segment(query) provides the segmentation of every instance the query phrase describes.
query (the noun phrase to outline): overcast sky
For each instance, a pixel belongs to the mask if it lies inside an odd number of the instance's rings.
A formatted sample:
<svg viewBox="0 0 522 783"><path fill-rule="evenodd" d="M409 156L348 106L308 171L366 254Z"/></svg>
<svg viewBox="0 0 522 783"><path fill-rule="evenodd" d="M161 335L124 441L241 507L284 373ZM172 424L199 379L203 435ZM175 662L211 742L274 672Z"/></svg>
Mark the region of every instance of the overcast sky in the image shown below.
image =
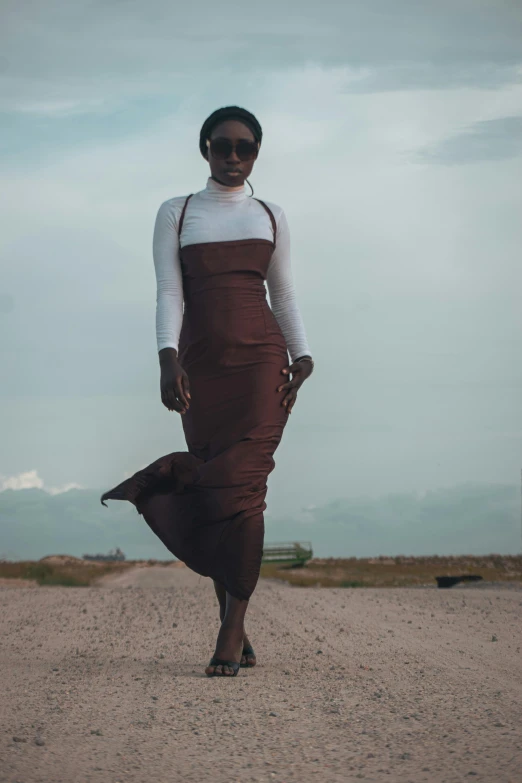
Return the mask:
<svg viewBox="0 0 522 783"><path fill-rule="evenodd" d="M200 125L214 109L234 102L255 113L264 128L263 148L251 178L256 195L282 205L289 219L298 299L317 369L302 389L276 455L276 469L269 479L268 511L275 515L347 496L433 489L465 481L517 483L522 465L522 188L522 4L507 0L394 0L323 1L280 4L141 2L4 2L1 13L0 79L2 208L0 216L1 487L40 486L54 492L73 486L107 489L163 454L186 448L178 415L161 406L155 331L155 283L151 235L157 210L164 200L204 188L209 168L197 150Z"/></svg>

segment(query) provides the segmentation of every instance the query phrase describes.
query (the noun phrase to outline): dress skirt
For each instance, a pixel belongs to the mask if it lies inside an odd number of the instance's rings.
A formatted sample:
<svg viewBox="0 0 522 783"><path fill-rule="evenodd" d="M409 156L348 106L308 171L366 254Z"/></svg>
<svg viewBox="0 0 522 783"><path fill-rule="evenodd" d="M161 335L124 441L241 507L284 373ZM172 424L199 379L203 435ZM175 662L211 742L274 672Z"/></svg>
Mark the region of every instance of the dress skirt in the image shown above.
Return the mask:
<svg viewBox="0 0 522 783"><path fill-rule="evenodd" d="M280 442L289 415L282 401L286 393L276 389L289 378L280 372L288 363L287 345L280 328L268 304L264 282L275 244L263 238L186 245L180 250L185 306L179 344L179 362L189 376L191 398L188 413L180 415L188 450L165 455L102 495L101 499L129 500L170 552L194 571L217 581L233 596L240 599L249 599L258 581L263 549L265 500L268 476L275 466L273 455Z"/></svg>

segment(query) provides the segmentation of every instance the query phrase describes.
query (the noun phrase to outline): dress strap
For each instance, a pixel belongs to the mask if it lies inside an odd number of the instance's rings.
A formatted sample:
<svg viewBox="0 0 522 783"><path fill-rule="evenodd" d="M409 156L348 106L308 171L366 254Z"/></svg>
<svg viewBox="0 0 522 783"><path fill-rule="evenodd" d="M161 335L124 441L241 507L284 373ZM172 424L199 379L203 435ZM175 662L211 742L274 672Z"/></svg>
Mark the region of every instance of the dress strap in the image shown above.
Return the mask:
<svg viewBox="0 0 522 783"><path fill-rule="evenodd" d="M188 202L192 196L194 194L190 194L187 198L184 205L181 213L179 222L178 227L178 237L181 238L181 233L186 210Z"/></svg>
<svg viewBox="0 0 522 783"><path fill-rule="evenodd" d="M277 223L274 216L272 212L265 202L260 199L253 197L264 207L268 214L270 218L272 225L274 237L274 248L276 244Z"/></svg>

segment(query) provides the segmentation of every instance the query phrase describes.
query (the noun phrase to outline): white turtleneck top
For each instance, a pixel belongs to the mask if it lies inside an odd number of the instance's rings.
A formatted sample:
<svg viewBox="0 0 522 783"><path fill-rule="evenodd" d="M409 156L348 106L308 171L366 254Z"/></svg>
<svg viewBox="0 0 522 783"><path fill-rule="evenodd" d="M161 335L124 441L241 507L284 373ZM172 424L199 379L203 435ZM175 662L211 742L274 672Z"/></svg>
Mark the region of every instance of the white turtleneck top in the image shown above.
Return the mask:
<svg viewBox="0 0 522 783"><path fill-rule="evenodd" d="M153 256L157 285L156 330L158 351L166 347L178 348L183 316L183 287L179 248L196 243L260 238L274 241L271 219L261 203L249 197L245 185L230 187L222 185L209 177L205 189L195 193L189 201L186 209L180 238L178 234L179 221L187 196L171 198L162 203L157 213L153 238ZM266 280L271 308L284 336L292 362L305 355L311 355L297 302L291 266L289 227L282 207L264 200L273 214L277 224L276 245L269 266Z"/></svg>

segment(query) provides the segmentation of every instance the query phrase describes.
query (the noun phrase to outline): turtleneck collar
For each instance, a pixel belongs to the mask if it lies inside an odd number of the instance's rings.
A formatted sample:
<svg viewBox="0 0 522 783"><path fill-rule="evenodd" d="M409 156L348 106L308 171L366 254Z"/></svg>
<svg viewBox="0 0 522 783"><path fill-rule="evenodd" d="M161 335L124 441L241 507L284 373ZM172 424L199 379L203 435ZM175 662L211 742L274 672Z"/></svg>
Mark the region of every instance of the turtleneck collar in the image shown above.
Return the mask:
<svg viewBox="0 0 522 783"><path fill-rule="evenodd" d="M244 184L236 187L230 187L222 184L209 177L207 181L206 187L203 192L205 196L217 200L226 202L243 200L248 197L246 187Z"/></svg>

